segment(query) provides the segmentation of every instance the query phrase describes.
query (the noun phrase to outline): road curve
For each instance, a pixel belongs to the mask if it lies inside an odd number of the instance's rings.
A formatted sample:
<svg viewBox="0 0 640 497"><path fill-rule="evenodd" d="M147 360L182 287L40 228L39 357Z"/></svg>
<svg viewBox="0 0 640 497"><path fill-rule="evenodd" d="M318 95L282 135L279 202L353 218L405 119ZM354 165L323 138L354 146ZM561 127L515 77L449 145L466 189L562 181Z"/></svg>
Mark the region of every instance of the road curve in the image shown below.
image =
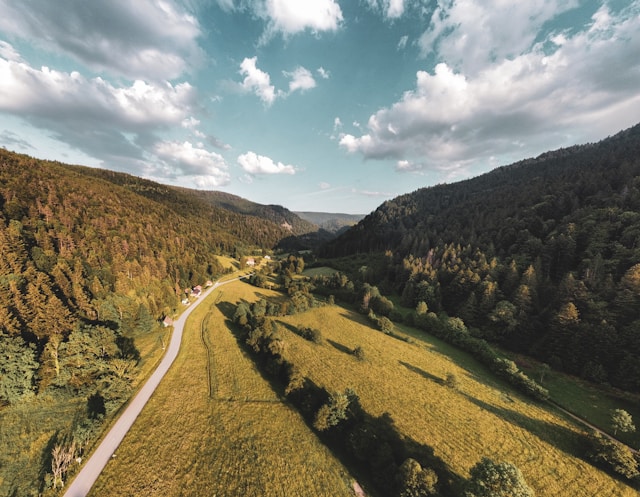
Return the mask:
<svg viewBox="0 0 640 497"><path fill-rule="evenodd" d="M217 283L204 291L202 295L186 309L174 323L174 330L167 350L159 365L120 416L94 452L81 469L65 492L63 497L82 497L86 496L111 457L136 419L177 356L179 351L185 322L192 311L214 290L220 286L245 277L245 276Z"/></svg>

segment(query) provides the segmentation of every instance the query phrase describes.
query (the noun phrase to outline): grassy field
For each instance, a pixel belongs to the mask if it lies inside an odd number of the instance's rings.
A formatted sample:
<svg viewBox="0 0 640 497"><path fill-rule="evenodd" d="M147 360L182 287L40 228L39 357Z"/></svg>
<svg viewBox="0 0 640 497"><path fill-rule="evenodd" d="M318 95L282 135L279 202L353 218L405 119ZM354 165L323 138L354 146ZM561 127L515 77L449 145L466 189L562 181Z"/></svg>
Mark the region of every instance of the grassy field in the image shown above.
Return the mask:
<svg viewBox="0 0 640 497"><path fill-rule="evenodd" d="M260 295L274 295L266 290L259 290L241 282L234 282L219 289L192 314L186 327L180 355L92 490L91 496L129 496L133 495L158 496L353 496L353 480L345 469L308 428L298 413L281 400L268 383L256 370L251 359L246 357L227 324L223 311L230 312L241 299L252 301Z"/></svg>
<svg viewBox="0 0 640 497"><path fill-rule="evenodd" d="M324 276L330 276L339 271L332 268L325 266L321 267L318 267L305 269L302 274L307 277Z"/></svg>
<svg viewBox="0 0 640 497"><path fill-rule="evenodd" d="M544 379L544 386L549 390L551 397L566 409L578 414L592 424L599 427L613 435L613 431L611 427L611 411L615 409L623 409L630 413L637 424L640 419L640 402L638 396L606 387L600 387L586 382L580 379L556 372L549 372ZM618 432L615 437L636 449L640 449L640 430L632 433L624 433ZM535 367L531 372L532 377L535 377Z"/></svg>
<svg viewBox="0 0 640 497"><path fill-rule="evenodd" d="M436 455L446 462L458 476L467 478L469 469L484 456L500 461L508 461L519 467L537 496L570 496L574 497L637 496L636 491L592 466L579 457L583 450L576 438L581 429L561 415L541 405L532 403L489 373L471 357L437 340L413 332L415 343L411 344L375 331L362 316L337 306L312 310L300 315L277 318L288 345L286 355L290 361L301 366L313 381L331 391L353 388L359 396L363 407L374 416L389 412L401 433L416 441L433 447ZM322 332L325 343L318 345L301 338L290 330L291 326L316 328ZM459 388L455 390L443 385L448 372L459 378ZM365 361L359 361L348 352L359 345L364 349Z"/></svg>

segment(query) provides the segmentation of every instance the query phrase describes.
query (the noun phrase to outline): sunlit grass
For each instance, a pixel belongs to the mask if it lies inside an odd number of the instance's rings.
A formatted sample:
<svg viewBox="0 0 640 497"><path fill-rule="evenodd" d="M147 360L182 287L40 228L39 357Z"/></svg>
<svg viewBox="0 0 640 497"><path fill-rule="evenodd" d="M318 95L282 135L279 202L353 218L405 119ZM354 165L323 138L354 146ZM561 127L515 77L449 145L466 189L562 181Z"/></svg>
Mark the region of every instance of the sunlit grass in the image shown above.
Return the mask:
<svg viewBox="0 0 640 497"><path fill-rule="evenodd" d="M219 255L215 257L225 270L228 269L235 270L239 268L239 262L235 259L230 257L224 256Z"/></svg>
<svg viewBox="0 0 640 497"><path fill-rule="evenodd" d="M252 301L260 295L276 295L266 290L258 290L241 281L220 287L221 297L214 293L191 316L185 330L181 352L173 366L121 445L92 490L91 495L224 496L352 496L352 480L346 470L310 430L296 411L283 402L256 369L252 360L244 354L231 330L222 311L232 310L241 299ZM211 379L212 393L210 397L208 375ZM205 326L203 336L201 326L203 322Z"/></svg>
<svg viewBox="0 0 640 497"><path fill-rule="evenodd" d="M413 332L414 344L385 335L373 329L364 317L340 307L332 306L313 310L300 315L278 318L279 322L290 326L320 328L325 341L322 345L311 344L284 326L280 327L287 343L286 356L292 362L301 366L313 381L331 391L353 388L359 396L363 407L372 415L390 414L401 432L416 441L433 447L436 454L460 476L468 478L468 470L484 456L500 461L508 461L519 467L538 496L636 496L636 491L595 468L579 457L583 450L578 441L579 426L543 405L533 403L496 378L467 354L418 332ZM455 390L443 384L448 372L459 378L459 388ZM365 361L359 361L347 352L358 346L364 349Z"/></svg>

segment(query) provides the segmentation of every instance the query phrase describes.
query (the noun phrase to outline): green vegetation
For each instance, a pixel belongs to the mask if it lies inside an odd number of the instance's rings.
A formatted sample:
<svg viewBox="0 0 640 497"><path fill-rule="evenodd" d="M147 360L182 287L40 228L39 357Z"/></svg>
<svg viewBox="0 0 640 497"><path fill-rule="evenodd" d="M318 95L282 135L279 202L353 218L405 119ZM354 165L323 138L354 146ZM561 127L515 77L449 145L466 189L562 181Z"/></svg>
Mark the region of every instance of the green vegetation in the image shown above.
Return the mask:
<svg viewBox="0 0 640 497"><path fill-rule="evenodd" d="M424 188L386 202L352 229L324 247L321 256L346 258L323 261L344 272L354 283L376 285L383 296L400 295L404 306L414 309L421 301L435 314L445 313L462 319L470 333L517 352L526 353L558 370L600 383L640 393L640 204L640 124L600 143L564 149L508 166L466 181Z"/></svg>
<svg viewBox="0 0 640 497"><path fill-rule="evenodd" d="M635 495L636 491L586 462L586 435L581 428L549 407L529 401L468 355L436 339L400 325L393 336L378 332L365 316L334 306L325 306L288 316L263 317L253 323L262 331L255 362L284 385L295 376L296 388L287 388L288 398L298 407L308 423L321 433L328 446L348 442L335 448L346 464L369 476L365 482L374 493L393 495L408 491L401 482L403 473L420 474L413 463L402 464L409 458L415 459L422 470L435 472L438 492L444 495L461 495L471 471L481 457L510 462L521 471L529 486L539 495ZM296 331L302 328L321 328L325 342L320 346L303 339ZM374 433L389 443L389 454L368 445L362 433ZM367 350L367 361L353 361L352 352L358 346ZM357 446L369 454L364 467ZM450 388L451 374L458 379L457 388ZM248 334L249 342L255 344L255 335ZM249 312L247 326L254 319ZM411 340L404 335L411 330Z"/></svg>
<svg viewBox="0 0 640 497"><path fill-rule="evenodd" d="M60 486L69 467L66 459L70 451L81 457L101 430L157 362L168 336L160 321L177 315L192 288L233 269L225 255L244 255L252 247L270 248L289 232L271 222L214 207L182 191L123 174L39 160L0 149L0 406L2 450L0 454L0 495L37 495L51 487Z"/></svg>
<svg viewBox="0 0 640 497"><path fill-rule="evenodd" d="M488 458L484 458L470 470L470 480L465 492L465 497L533 497L534 493L526 483L519 469L511 464L507 463L496 463Z"/></svg>
<svg viewBox="0 0 640 497"><path fill-rule="evenodd" d="M239 344L235 329L229 327L229 320L238 301L250 303L258 299L256 289L243 282L235 282L224 286L193 312L185 328L181 353L97 482L90 495L101 496L161 495L168 497L182 495L254 496L258 497L284 495L351 496L353 480L344 468L310 431L300 415L292 409L260 374ZM261 296L276 297L275 293L268 290L259 290Z"/></svg>

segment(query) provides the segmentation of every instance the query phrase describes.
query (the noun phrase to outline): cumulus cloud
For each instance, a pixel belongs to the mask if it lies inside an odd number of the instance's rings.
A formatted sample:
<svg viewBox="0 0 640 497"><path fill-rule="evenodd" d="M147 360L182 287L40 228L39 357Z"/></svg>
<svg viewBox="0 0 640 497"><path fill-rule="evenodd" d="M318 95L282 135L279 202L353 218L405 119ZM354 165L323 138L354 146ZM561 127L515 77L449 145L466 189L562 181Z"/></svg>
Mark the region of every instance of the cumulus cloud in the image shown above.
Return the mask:
<svg viewBox="0 0 640 497"><path fill-rule="evenodd" d="M23 62L0 58L0 112L14 115L33 126L46 131L50 137L103 162L136 174L145 174L148 167L147 147L156 140L155 135L170 128L194 123L190 117L196 105L196 91L190 84L148 83L138 80L129 85L116 86L100 78L86 78L78 73L52 70L46 67L36 69Z"/></svg>
<svg viewBox="0 0 640 497"><path fill-rule="evenodd" d="M639 5L637 1L627 9L615 14L603 5L594 16L592 23L580 32L566 33L559 39L557 32L517 56L500 58L478 70L472 69L467 73L444 62L437 65L433 72L418 71L415 87L404 94L400 100L370 116L364 134L341 134L340 145L347 151L375 159L395 158L397 170L414 171L418 169L466 167L472 161L489 161L491 156L509 153L517 148L521 154L534 155L552 146L563 146L568 133L572 133L571 144L578 138L585 141L599 138L612 129L620 129L634 123L640 113L640 97L637 90L640 85L640 18L637 14Z"/></svg>
<svg viewBox="0 0 640 497"><path fill-rule="evenodd" d="M172 124L180 124L187 116L195 102L195 89L186 82L174 86L169 83L153 84L138 80L127 86L115 86L101 78L88 79L77 72L68 73L47 68L35 69L25 63L0 58L0 110L20 116L28 116L59 121L74 121L83 127L88 121L99 127L110 125L117 125L127 130L135 130L140 127L149 126L155 127Z"/></svg>
<svg viewBox="0 0 640 497"><path fill-rule="evenodd" d="M12 45L0 39L0 57L6 60L19 62L22 60L19 54Z"/></svg>
<svg viewBox="0 0 640 497"><path fill-rule="evenodd" d="M156 1L150 0L92 0L90 8L79 8L76 0L22 0L18 2L10 0L0 0L0 31L37 43L44 49L69 55L96 71L118 74L131 79L174 79L200 60L202 52L197 43L200 32L198 21L171 0Z"/></svg>
<svg viewBox="0 0 640 497"><path fill-rule="evenodd" d="M316 86L316 82L313 77L311 72L307 69L300 66L293 71L289 72L284 71L283 74L291 79L289 83L289 92L292 93L295 91L300 91L302 92L313 88Z"/></svg>
<svg viewBox="0 0 640 497"><path fill-rule="evenodd" d="M339 4L334 0L266 0L263 9L262 14L268 21L267 29L264 36L263 41L267 40L277 33L287 36L308 30L314 33L337 30L343 21L343 16Z"/></svg>
<svg viewBox="0 0 640 497"><path fill-rule="evenodd" d="M166 177L193 176L197 185L203 187L207 186L216 187L228 184L230 179L227 166L222 156L216 153L207 151L199 143L195 148L191 142L161 141L155 144L153 151L156 156L163 161L163 175Z"/></svg>
<svg viewBox="0 0 640 497"><path fill-rule="evenodd" d="M251 151L250 151L237 157L237 161L244 171L251 175L287 174L292 175L296 173L296 168L291 165L286 165L280 162L274 162L271 158L257 154Z"/></svg>
<svg viewBox="0 0 640 497"><path fill-rule="evenodd" d="M435 52L439 59L446 61L451 66L468 74L474 74L493 61L517 56L531 48L542 26L559 14L577 6L579 0L532 0L524 2L517 0L501 0L499 5L481 0L441 0L431 17L428 29L423 33L418 42L424 56Z"/></svg>
<svg viewBox="0 0 640 497"><path fill-rule="evenodd" d="M275 91L275 86L272 85L269 74L257 68L257 56L250 58L246 58L242 61L239 73L245 77L240 87L245 91L252 92L262 100L264 104L268 106L272 105L275 100L280 93Z"/></svg>

